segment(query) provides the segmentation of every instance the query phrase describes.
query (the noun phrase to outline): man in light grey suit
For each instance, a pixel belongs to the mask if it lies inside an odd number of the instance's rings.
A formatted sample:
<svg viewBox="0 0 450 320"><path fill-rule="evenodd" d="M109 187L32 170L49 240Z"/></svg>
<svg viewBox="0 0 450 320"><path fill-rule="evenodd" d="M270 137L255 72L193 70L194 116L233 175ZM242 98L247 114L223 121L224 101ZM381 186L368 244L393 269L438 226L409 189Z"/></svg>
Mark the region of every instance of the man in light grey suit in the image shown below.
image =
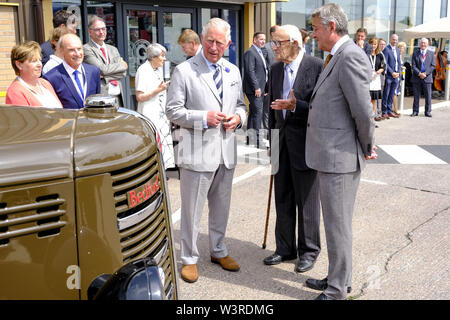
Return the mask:
<svg viewBox="0 0 450 320"><path fill-rule="evenodd" d="M177 66L173 73L167 96L166 113L170 121L180 126L180 141L177 147L178 156L177 163L180 168L181 220L181 259L183 264L181 274L182 279L188 282L195 282L198 278L197 263L199 259L199 252L196 244L199 231L199 226L204 205L207 198L209 206L209 238L211 262L221 265L223 269L230 271L239 271L239 264L229 256L224 241L229 212L233 175L237 160L237 146L234 130L246 121L246 108L243 95L241 78L239 69L221 57L230 44L230 25L222 19L213 18L203 28L201 37L203 49L200 53Z"/></svg>
<svg viewBox="0 0 450 320"><path fill-rule="evenodd" d="M352 218L355 200L361 173L365 165L365 160L377 157L373 146L374 124L369 90L370 64L366 54L349 38L347 28L348 21L345 13L340 6L330 2L313 12L313 36L317 41L320 50L332 52L325 62L325 66L317 82L312 94L308 119L306 139L306 162L309 167L318 171L319 187L328 253L328 277L322 280L308 279L305 284L311 288L324 291L315 299L324 300L345 299L351 285L352 275Z"/></svg>
<svg viewBox="0 0 450 320"><path fill-rule="evenodd" d="M105 43L106 35L107 35L105 23L103 19L94 15L89 18L88 30L90 37L90 41L83 46L85 56L84 57L84 62L97 66L100 70L101 76L101 93L117 96L120 107L123 106L123 102L122 95L123 91L122 86L121 79L125 77L128 66L126 62L121 57L119 51L115 47Z"/></svg>

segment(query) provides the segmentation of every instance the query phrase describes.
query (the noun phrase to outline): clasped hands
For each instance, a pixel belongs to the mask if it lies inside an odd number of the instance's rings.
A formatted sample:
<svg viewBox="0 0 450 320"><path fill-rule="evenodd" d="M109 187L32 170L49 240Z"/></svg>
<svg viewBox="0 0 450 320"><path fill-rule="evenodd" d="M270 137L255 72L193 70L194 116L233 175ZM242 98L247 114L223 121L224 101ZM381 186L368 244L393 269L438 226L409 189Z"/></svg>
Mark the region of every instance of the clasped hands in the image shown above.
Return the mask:
<svg viewBox="0 0 450 320"><path fill-rule="evenodd" d="M289 99L278 99L272 102L271 107L272 109L277 110L294 110L294 109L296 105L296 100L293 89L291 89Z"/></svg>
<svg viewBox="0 0 450 320"><path fill-rule="evenodd" d="M377 159L377 155L378 156L376 152L377 148L376 146L373 146L372 151L370 156L366 155L365 158L367 160Z"/></svg>
<svg viewBox="0 0 450 320"><path fill-rule="evenodd" d="M217 127L221 122L223 127L226 131L231 131L236 129L236 127L240 124L241 120L240 116L236 114L231 115L227 115L221 112L215 111L208 111L207 114L207 122L208 126L213 127Z"/></svg>

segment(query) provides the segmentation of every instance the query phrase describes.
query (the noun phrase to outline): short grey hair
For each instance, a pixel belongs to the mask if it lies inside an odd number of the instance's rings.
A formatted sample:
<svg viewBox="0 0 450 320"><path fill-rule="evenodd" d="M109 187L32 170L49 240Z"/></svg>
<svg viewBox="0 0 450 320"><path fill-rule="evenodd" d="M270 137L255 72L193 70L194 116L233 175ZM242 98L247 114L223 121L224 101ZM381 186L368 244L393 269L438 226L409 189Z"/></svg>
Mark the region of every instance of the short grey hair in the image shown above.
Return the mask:
<svg viewBox="0 0 450 320"><path fill-rule="evenodd" d="M290 39L288 40L292 41L290 42L297 41L300 49L303 47L302 35L298 27L294 25L283 25L278 28L282 30L283 30L289 35Z"/></svg>
<svg viewBox="0 0 450 320"><path fill-rule="evenodd" d="M96 15L91 15L90 17L89 15L88 28L89 30L93 24L97 21L101 21L101 22L105 23L104 19L99 17Z"/></svg>
<svg viewBox="0 0 450 320"><path fill-rule="evenodd" d="M334 3L329 3L317 9L316 8L312 14L312 18L318 17L323 25L328 26L330 22L334 22L336 27L336 31L339 35L343 36L348 34L348 19L346 14L344 10L338 4Z"/></svg>
<svg viewBox="0 0 450 320"><path fill-rule="evenodd" d="M429 39L427 38L421 38L419 42L419 43L423 41L426 41L427 44L429 44Z"/></svg>
<svg viewBox="0 0 450 320"><path fill-rule="evenodd" d="M222 19L218 18L211 18L203 27L202 32L202 36L205 38L210 28L213 27L218 29L222 29L225 31L226 39L227 44L231 39L231 28L229 23Z"/></svg>
<svg viewBox="0 0 450 320"><path fill-rule="evenodd" d="M166 53L167 51L165 47L157 43L153 43L149 45L148 44L146 51L147 56L148 60L152 60L155 56L156 57L160 56L163 52Z"/></svg>

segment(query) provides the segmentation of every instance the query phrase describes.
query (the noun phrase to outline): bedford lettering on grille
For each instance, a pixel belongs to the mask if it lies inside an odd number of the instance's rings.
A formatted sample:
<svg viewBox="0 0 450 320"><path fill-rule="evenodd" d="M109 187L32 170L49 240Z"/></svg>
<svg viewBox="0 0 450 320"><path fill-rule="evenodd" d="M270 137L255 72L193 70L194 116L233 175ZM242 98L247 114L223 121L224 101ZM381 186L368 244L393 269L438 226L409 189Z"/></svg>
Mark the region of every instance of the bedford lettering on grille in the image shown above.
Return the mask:
<svg viewBox="0 0 450 320"><path fill-rule="evenodd" d="M143 185L142 185L135 189L127 192L128 204L129 208L131 209L145 201L151 198L160 188L159 180L159 176L156 176L156 181L154 182L151 181L155 179L150 180Z"/></svg>

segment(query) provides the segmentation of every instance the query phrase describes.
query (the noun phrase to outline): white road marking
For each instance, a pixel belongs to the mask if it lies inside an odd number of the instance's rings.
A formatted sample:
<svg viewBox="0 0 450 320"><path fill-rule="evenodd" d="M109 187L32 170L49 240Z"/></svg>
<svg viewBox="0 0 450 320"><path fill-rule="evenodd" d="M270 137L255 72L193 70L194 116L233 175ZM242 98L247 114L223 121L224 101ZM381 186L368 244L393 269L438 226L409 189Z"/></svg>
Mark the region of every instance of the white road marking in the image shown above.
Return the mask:
<svg viewBox="0 0 450 320"><path fill-rule="evenodd" d="M386 152L397 161L401 164L447 164L446 162L437 157L416 145L377 145Z"/></svg>
<svg viewBox="0 0 450 320"><path fill-rule="evenodd" d="M232 183L233 185L240 182L245 180L265 170L270 170L270 167L263 166L259 166L255 168L238 177L234 178ZM179 221L181 217L181 207L172 214L172 224L173 224Z"/></svg>

